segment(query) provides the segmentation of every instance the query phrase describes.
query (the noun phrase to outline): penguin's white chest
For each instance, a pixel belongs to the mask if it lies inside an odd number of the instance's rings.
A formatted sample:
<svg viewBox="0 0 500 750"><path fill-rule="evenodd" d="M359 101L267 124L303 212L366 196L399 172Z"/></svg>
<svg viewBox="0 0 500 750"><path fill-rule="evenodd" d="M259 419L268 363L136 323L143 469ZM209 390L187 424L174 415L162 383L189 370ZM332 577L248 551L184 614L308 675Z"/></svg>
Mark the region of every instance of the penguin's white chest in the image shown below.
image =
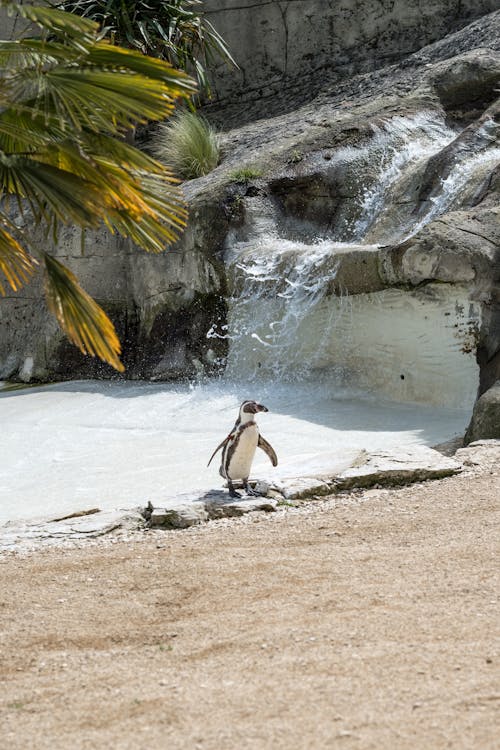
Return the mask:
<svg viewBox="0 0 500 750"><path fill-rule="evenodd" d="M259 437L258 425L254 424L247 427L240 432L239 439L226 467L227 477L232 480L241 479L248 479L251 467L257 446Z"/></svg>

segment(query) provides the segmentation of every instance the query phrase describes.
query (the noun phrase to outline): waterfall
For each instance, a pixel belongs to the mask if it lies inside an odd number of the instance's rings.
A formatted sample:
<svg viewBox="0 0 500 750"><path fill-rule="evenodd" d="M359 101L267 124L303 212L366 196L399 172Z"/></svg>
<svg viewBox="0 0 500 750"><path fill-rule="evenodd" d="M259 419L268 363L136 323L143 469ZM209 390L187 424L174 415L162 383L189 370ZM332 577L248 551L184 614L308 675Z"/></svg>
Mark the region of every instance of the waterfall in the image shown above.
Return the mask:
<svg viewBox="0 0 500 750"><path fill-rule="evenodd" d="M451 404L473 401L477 379L477 367L472 352L465 363L461 337L472 336L479 323L479 309L469 304L466 290L432 288L428 293L388 291L349 298L336 281L340 262L344 253L377 252L385 240L398 241L415 233L449 208L459 206L462 198L476 186L500 156L493 138L483 135L480 150L455 149L447 172L418 214L418 187L430 159L452 145L458 135L437 114L424 112L410 117L394 117L373 127L373 137L361 145L337 149L331 161L331 170L348 184L351 191L333 219L330 239L320 232L312 238L310 227L304 228L303 241L288 239L283 228L287 220L271 197L245 198L246 218L244 225L231 233L227 241L226 256L231 288L227 333L230 344L225 375L229 380L249 377L284 382L299 382L320 376L357 387L381 389L393 398ZM438 333L429 336L428 322L431 318ZM449 376L455 371L460 371L450 391ZM405 320L406 330L397 324ZM413 338L411 346L404 340Z"/></svg>
<svg viewBox="0 0 500 750"><path fill-rule="evenodd" d="M461 205L468 194L473 195L482 178L486 177L500 162L500 147L495 144L499 141L496 136L499 126L492 120L487 120L483 126L478 130L476 139L483 146L479 151L475 151L470 148L457 150L447 175L443 178L429 197L428 205L424 206L423 217L415 223L408 233L409 238L414 235L427 224L447 211Z"/></svg>
<svg viewBox="0 0 500 750"><path fill-rule="evenodd" d="M335 251L339 244L326 241L311 245L273 238L269 238L256 248L243 254L234 262L234 291L231 299L229 319L230 343L227 372L230 377L237 377L243 367L246 374L255 377L260 370L282 381L302 379L322 364L325 341L335 324L334 312L324 301L336 276L338 263Z"/></svg>
<svg viewBox="0 0 500 750"><path fill-rule="evenodd" d="M338 153L337 160L346 162L360 174L360 190L355 199L359 206L359 215L349 228L344 225L344 230L351 231L352 239L362 242L370 229L377 221L391 197L391 192L408 174L417 170L419 165L425 164L431 156L440 151L453 141L457 134L442 121L426 111L410 117L394 117L389 121L373 127L373 137L367 145L360 148L341 149ZM365 167L373 175L372 179L367 185Z"/></svg>

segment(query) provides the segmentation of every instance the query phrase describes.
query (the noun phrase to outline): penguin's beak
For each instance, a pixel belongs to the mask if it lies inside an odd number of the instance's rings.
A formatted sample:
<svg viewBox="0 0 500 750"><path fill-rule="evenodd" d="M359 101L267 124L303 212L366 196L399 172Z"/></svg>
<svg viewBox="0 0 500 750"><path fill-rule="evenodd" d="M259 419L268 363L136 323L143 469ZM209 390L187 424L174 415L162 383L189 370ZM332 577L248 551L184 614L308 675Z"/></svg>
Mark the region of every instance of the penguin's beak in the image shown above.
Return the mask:
<svg viewBox="0 0 500 750"><path fill-rule="evenodd" d="M263 405L255 403L255 413L260 412L267 412L269 411L267 407Z"/></svg>

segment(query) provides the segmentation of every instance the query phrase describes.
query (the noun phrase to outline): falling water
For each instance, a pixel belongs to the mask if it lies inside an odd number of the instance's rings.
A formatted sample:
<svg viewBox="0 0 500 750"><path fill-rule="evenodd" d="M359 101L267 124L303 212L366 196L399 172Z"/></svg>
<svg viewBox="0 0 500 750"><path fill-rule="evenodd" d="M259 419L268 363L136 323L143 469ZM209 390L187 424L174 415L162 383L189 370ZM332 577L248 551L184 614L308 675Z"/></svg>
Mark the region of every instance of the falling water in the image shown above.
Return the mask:
<svg viewBox="0 0 500 750"><path fill-rule="evenodd" d="M418 170L418 165L424 165L431 156L445 148L456 137L456 133L433 114L424 112L410 117L395 117L388 121L373 127L373 136L368 144L359 148L340 149L336 157L340 161L345 161L361 175L359 192L355 199L359 205L359 213L355 221L344 227L351 239L362 242L385 208L390 191L407 173ZM366 184L366 170L374 175L369 185Z"/></svg>
<svg viewBox="0 0 500 750"><path fill-rule="evenodd" d="M479 311L469 306L470 317L462 315L468 304L466 292L433 290L435 325L444 328L443 337L429 337L424 319L411 324L429 302L416 295L388 292L351 299L341 295L335 281L341 257L345 252L379 251L374 239L398 241L416 232L445 211L460 204L461 199L500 158L493 138L478 134L477 142L482 140L479 151L458 149L448 173L431 195L423 215L416 216L418 183L431 157L450 145L458 135L433 113L421 113L411 117L396 117L373 127L373 137L362 146L338 149L331 162L353 189L352 196L338 212L330 241L322 237L293 242L280 236L280 222L271 201L247 199L247 220L243 233L239 230L229 237L226 256L232 282L228 327L229 350L226 375L230 379L246 375L288 382L327 376L348 383L369 387L371 377L362 371L362 356L353 357L353 349L362 345L376 349L385 338L384 323L378 312L386 307L385 328L393 329L411 302L405 335L426 342L427 349L407 354L398 374L405 387L388 380L388 389L397 398L426 401L428 392L447 403L447 373L457 368L467 373L456 390L456 399L472 401L478 371L472 354L465 365L459 337L468 335L478 325ZM428 380L422 379L421 389L408 385L413 376L404 373L410 355L415 367L428 367ZM397 225L391 224L393 204L404 188L410 196ZM355 326L370 328L370 321L376 318L380 325L371 344ZM383 356L390 364L398 361L400 341L394 340L395 352L387 341ZM439 387L431 387L432 372ZM368 304L369 314L360 308Z"/></svg>
<svg viewBox="0 0 500 750"><path fill-rule="evenodd" d="M230 378L237 377L243 366L245 374L255 377L263 367L264 373L280 380L301 380L322 364L325 341L335 324L335 311L322 304L336 278L338 263L336 251L344 248L338 243L324 241L307 247L300 243L283 240L271 239L246 254L234 263L235 285L230 307L229 324L230 347L226 375ZM314 330L310 330L312 321Z"/></svg>

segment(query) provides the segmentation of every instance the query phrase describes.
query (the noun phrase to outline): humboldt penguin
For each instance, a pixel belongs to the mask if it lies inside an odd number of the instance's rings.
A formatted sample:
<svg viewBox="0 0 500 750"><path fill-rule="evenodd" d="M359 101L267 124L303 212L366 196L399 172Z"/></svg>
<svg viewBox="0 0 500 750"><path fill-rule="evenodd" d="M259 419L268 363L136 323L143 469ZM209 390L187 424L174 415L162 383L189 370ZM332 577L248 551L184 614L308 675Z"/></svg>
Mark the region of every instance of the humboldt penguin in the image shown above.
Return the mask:
<svg viewBox="0 0 500 750"><path fill-rule="evenodd" d="M252 400L246 400L241 404L238 417L232 431L220 444L215 450L208 462L208 466L218 451L222 448L222 457L219 472L221 476L227 480L229 491L231 497L242 497L234 490L233 481L242 480L243 486L247 493L251 495L257 494L249 487L248 480L253 459L257 447L261 448L268 456L275 467L278 462L276 453L270 444L260 435L258 426L254 419L256 413L269 411L266 407Z"/></svg>

